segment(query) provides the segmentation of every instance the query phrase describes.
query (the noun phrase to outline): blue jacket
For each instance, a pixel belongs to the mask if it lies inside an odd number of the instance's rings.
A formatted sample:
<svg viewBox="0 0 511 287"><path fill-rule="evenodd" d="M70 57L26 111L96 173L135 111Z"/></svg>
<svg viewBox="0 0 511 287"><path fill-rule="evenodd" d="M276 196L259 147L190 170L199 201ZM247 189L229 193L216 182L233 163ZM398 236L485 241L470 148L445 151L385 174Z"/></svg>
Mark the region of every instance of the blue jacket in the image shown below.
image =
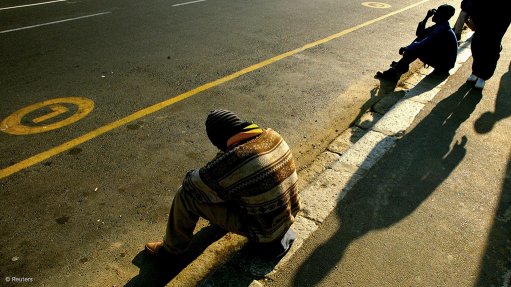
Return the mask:
<svg viewBox="0 0 511 287"><path fill-rule="evenodd" d="M457 39L448 21L435 24L431 27L425 28L425 20L419 23L416 33L417 38L413 43L406 47L405 53L409 53L416 54L418 58L426 64L438 69L447 71L454 67L456 61L458 44L457 43Z"/></svg>

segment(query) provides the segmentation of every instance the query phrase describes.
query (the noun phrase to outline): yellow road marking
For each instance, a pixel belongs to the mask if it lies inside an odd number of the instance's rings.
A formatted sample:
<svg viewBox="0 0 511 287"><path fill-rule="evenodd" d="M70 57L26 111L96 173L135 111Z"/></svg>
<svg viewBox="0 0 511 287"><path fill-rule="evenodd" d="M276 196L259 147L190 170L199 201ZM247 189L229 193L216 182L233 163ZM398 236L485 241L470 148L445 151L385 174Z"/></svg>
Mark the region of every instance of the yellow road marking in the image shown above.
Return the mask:
<svg viewBox="0 0 511 287"><path fill-rule="evenodd" d="M431 0L424 0L400 9L345 30L314 42L304 45L304 46L271 58L248 67L229 75L198 87L177 96L138 111L128 116L101 127L72 140L19 162L4 169L0 170L0 179L4 178L31 166L41 162L90 140L119 127L165 108L199 93L217 86L251 72L257 70L281 60L338 38L392 16L422 4Z"/></svg>
<svg viewBox="0 0 511 287"><path fill-rule="evenodd" d="M52 118L56 117L68 111L68 108L64 106L60 105L53 105L49 107L52 111L52 112L43 116L33 119L33 122L36 123L40 123Z"/></svg>
<svg viewBox="0 0 511 287"><path fill-rule="evenodd" d="M69 97L67 98L58 98L45 101L28 106L17 111L9 116L0 123L0 131L15 135L23 135L39 133L57 129L75 122L83 118L92 111L94 107L94 103L92 100L80 97ZM61 104L72 104L77 106L78 108L76 112L67 118L51 124L39 126L27 126L22 123L22 119L30 113L45 107L49 107L53 112L46 114L31 121L35 123L40 123L64 113L68 111L67 107L66 107Z"/></svg>

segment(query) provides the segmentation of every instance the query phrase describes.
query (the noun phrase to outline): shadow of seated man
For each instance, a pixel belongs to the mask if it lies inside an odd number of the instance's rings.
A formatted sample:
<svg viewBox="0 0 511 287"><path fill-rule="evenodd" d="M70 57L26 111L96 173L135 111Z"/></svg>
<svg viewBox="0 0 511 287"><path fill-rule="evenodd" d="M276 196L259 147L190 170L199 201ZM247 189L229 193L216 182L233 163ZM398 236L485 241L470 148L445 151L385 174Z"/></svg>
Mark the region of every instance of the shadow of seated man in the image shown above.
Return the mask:
<svg viewBox="0 0 511 287"><path fill-rule="evenodd" d="M226 234L226 231L214 225L209 225L201 228L196 232L189 246L186 256L180 256L179 260L167 260L163 257L158 260L144 251L139 252L131 262L140 269L139 274L131 279L124 287L147 286L165 286L191 262L196 258L211 244L219 239Z"/></svg>
<svg viewBox="0 0 511 287"><path fill-rule="evenodd" d="M261 253L271 257L283 256L296 238L291 226L300 207L297 185L298 176L291 151L284 139L274 130L260 127L253 123L242 120L235 114L226 110L215 110L210 112L206 120L206 131L209 139L220 151L217 156L203 167L195 169L187 173L173 200L170 210L165 235L162 241L150 242L145 245L146 253L155 258L166 261L184 261L188 255L190 243L193 237L193 231L200 217L221 228L226 231L245 236Z"/></svg>
<svg viewBox="0 0 511 287"><path fill-rule="evenodd" d="M449 23L449 19L454 15L455 11L454 7L444 4L435 9L429 10L425 18L418 25L416 33L417 38L409 45L399 49L399 53L403 57L397 62L392 62L391 67L387 70L383 72L378 71L374 77L397 82L401 76L409 70L409 65L417 59L421 60L425 65L429 65L435 69L435 73L442 75L449 75L449 70L453 68L455 64L457 56L457 47L458 49L457 39ZM435 24L426 28L427 21L431 17Z"/></svg>

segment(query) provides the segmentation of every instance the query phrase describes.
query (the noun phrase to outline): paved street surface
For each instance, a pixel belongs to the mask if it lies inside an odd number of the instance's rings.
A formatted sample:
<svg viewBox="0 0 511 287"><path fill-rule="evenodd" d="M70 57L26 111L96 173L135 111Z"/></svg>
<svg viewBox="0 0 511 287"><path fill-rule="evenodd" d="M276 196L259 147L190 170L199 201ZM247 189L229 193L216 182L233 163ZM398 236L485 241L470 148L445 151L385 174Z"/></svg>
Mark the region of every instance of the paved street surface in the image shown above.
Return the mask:
<svg viewBox="0 0 511 287"><path fill-rule="evenodd" d="M24 278L28 286L163 286L177 274L148 263L142 251L145 241L161 239L170 202L185 172L208 161L216 152L204 133L204 121L208 111L215 108L228 108L248 119L281 132L292 147L303 176L302 187L307 184L306 170L335 138L370 108L383 88L373 75L399 57L396 51L413 39L416 23L423 18L427 10L444 3L440 1L388 1L386 5L339 1L231 1L217 0L195 1L160 0L142 1L63 1L7 0L0 7L0 278ZM509 168L508 124L509 102L502 96L510 55L504 54L499 71L480 96L462 83L469 72L466 65L448 80L436 104L430 105L388 156L345 197L338 212L331 215L318 233L307 240L286 269L270 276L267 284L297 286L342 284L370 285L374 282L395 286L399 283L426 286L455 284L456 275L443 284L437 273L458 274L470 286L481 280L509 280L509 262L493 260L510 253L500 242L501 229L508 222L507 197ZM411 196L405 191L422 182L418 196ZM458 112L449 108L466 94ZM206 239L217 239L219 234L203 232ZM485 148L499 141L504 148ZM484 130L495 120L495 125L489 133ZM403 264L412 269L403 274ZM357 281L361 273L368 281ZM447 133L431 136L430 131ZM460 1L449 2L457 8Z"/></svg>
<svg viewBox="0 0 511 287"><path fill-rule="evenodd" d="M345 196L338 206L285 265L259 282L266 286L493 286L511 287L511 157L510 141L511 127L511 51L505 43L511 43L511 34L509 30L504 41L504 49L496 72L481 93L465 81L470 73L471 59L450 77L432 102L427 105L401 139L396 144Z"/></svg>

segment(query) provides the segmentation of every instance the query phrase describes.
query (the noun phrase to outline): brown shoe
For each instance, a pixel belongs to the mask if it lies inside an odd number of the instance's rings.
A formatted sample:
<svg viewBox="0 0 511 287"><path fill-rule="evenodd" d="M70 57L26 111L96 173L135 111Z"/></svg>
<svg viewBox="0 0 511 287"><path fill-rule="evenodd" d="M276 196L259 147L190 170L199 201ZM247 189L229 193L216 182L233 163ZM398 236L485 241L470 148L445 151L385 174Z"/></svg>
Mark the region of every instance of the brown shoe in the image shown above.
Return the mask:
<svg viewBox="0 0 511 287"><path fill-rule="evenodd" d="M163 243L163 241L159 241L157 242L152 242L146 243L145 248L146 253L156 258L165 259L169 258L173 255L165 249Z"/></svg>

